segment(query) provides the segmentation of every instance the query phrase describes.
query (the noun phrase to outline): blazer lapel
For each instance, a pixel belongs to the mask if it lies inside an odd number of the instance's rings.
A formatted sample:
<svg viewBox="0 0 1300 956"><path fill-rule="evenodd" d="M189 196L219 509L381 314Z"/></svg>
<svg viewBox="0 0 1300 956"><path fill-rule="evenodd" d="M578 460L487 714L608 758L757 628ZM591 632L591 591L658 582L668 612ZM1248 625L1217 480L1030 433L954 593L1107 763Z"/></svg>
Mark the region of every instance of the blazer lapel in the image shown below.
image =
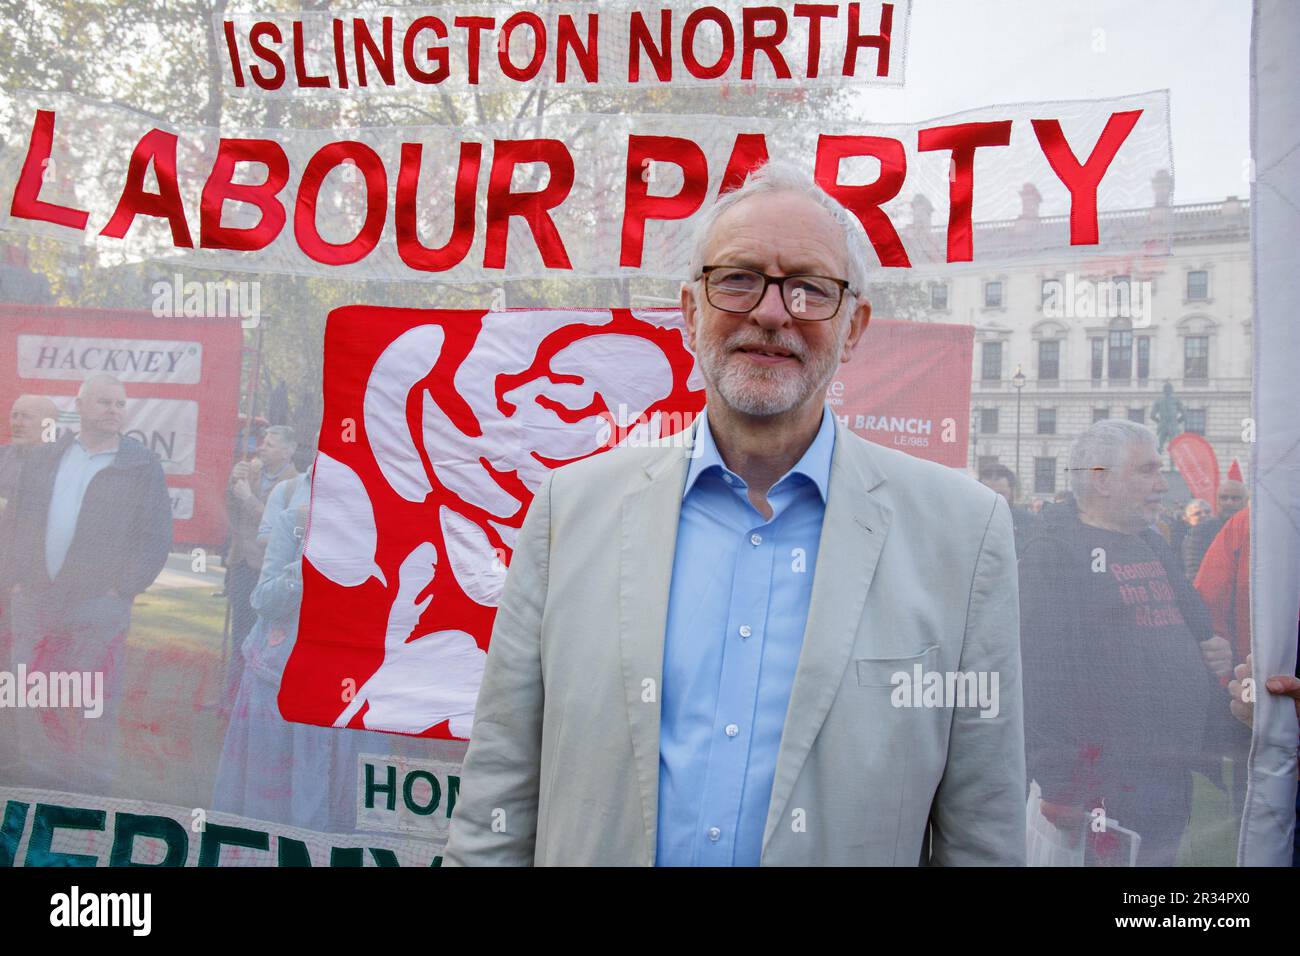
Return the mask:
<svg viewBox="0 0 1300 956"><path fill-rule="evenodd" d="M649 461L638 476L639 485L623 499L621 522L619 615L623 674L637 781L640 788L648 851L647 865L652 864L657 840L657 807L663 654L668 604L682 494L694 437L698 428L698 417L683 447L675 447Z"/></svg>
<svg viewBox="0 0 1300 956"><path fill-rule="evenodd" d="M892 510L868 494L885 479L870 457L870 450L836 418L836 442L832 460L828 494L807 621L780 745L763 842L764 851L782 820L795 783L838 690L847 667L870 585L890 526Z"/></svg>

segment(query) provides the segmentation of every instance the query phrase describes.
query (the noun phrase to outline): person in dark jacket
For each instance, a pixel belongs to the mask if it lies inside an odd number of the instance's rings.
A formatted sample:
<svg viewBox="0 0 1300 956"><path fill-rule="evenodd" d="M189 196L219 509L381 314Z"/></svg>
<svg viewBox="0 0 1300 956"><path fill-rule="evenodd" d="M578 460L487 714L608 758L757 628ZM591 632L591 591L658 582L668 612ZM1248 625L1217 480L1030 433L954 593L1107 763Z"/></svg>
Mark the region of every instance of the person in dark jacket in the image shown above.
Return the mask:
<svg viewBox="0 0 1300 956"><path fill-rule="evenodd" d="M1009 505L1012 514L1014 542L1018 555L1030 533L1031 527L1036 518L1033 513L1017 504L1019 488L1017 475L1011 469L998 463L985 465L980 471L979 477L980 482L1003 496Z"/></svg>
<svg viewBox="0 0 1300 956"><path fill-rule="evenodd" d="M1225 524L1244 507L1247 500L1247 490L1242 482L1230 479L1221 483L1216 494L1217 516L1207 514L1189 530L1182 543L1181 553L1186 575L1189 581L1194 581L1207 551Z"/></svg>
<svg viewBox="0 0 1300 956"><path fill-rule="evenodd" d="M9 417L10 444L0 446L0 516L12 495L23 460L30 453L41 446L43 439L52 435L59 415L58 408L48 396L25 394L19 396L12 405ZM12 671L9 661L10 647L10 627L8 619L8 595L6 590L0 588L0 670Z"/></svg>
<svg viewBox="0 0 1300 956"><path fill-rule="evenodd" d="M1128 862L1122 828L1138 833L1137 865L1174 865L1191 810L1192 771L1201 771L1217 781L1221 755L1239 749L1246 739L1224 719L1219 675L1231 672L1231 655L1226 639L1214 636L1208 613L1164 539L1152 528L1166 487L1153 433L1141 425L1121 419L1095 423L1076 441L1069 459L1074 502L1045 507L1020 558L1021 631L1024 678L1027 771L1042 789L1041 813L1076 847L1087 837L1093 861Z"/></svg>
<svg viewBox="0 0 1300 956"><path fill-rule="evenodd" d="M151 585L165 564L172 542L171 504L159 458L139 441L122 434L127 404L124 386L110 375L96 375L84 381L76 402L81 430L36 449L23 461L11 499L0 521L0 589L11 596L13 663L29 672L99 674L102 711L97 715L52 708L23 721L17 735L23 756L22 777L7 782L101 794L110 792L115 761L115 723L121 699L125 645L133 599Z"/></svg>
<svg viewBox="0 0 1300 956"><path fill-rule="evenodd" d="M59 413L56 405L48 396L25 394L15 399L10 412L9 423L11 444L0 446L0 514L12 493L23 458L34 448L40 445L48 429L54 429Z"/></svg>

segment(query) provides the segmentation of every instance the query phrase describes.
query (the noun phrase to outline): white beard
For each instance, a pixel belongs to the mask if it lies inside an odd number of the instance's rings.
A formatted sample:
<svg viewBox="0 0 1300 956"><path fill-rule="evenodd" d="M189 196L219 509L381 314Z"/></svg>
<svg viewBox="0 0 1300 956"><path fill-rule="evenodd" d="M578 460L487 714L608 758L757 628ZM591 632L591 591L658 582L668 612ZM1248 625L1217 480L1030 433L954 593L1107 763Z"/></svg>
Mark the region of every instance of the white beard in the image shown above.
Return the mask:
<svg viewBox="0 0 1300 956"><path fill-rule="evenodd" d="M800 406L815 392L824 391L832 378L850 325L845 321L833 348L822 354L810 354L803 343L791 338L792 334L769 336L760 341L792 351L802 362L797 368L763 367L734 356L733 349L743 343L758 344L759 337L751 331L741 331L734 334L725 342L702 338L699 359L703 376L729 406L742 413L755 416L779 415Z"/></svg>

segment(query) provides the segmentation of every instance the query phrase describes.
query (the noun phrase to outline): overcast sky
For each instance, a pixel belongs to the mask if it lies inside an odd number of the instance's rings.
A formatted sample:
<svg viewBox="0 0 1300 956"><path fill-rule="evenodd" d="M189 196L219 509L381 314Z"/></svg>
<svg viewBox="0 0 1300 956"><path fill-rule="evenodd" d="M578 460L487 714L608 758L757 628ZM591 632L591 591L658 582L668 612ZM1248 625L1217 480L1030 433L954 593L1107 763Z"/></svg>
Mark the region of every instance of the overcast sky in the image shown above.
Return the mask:
<svg viewBox="0 0 1300 956"><path fill-rule="evenodd" d="M1061 99L1101 98L1168 88L1170 92L1176 203L1220 200L1229 194L1248 197L1250 0L913 0L905 88L864 90L863 103L873 121L915 121L980 106Z"/></svg>

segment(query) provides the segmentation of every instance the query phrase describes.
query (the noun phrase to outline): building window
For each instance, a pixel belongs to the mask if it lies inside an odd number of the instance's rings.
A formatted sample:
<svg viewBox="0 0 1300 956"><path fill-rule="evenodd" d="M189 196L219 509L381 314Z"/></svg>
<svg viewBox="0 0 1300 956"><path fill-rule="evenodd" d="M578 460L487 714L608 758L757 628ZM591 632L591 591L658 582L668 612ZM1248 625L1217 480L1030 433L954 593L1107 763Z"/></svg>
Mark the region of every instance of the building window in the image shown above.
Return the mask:
<svg viewBox="0 0 1300 956"><path fill-rule="evenodd" d="M1144 381L1149 378L1150 370L1150 348L1151 340L1149 336L1141 336L1136 339L1137 355L1137 379Z"/></svg>
<svg viewBox="0 0 1300 956"><path fill-rule="evenodd" d="M1056 457L1035 457L1034 462L1034 492L1038 494L1051 494L1056 492Z"/></svg>
<svg viewBox="0 0 1300 956"><path fill-rule="evenodd" d="M1117 329L1110 332L1108 338L1108 376L1111 381L1128 381L1132 375L1132 354L1133 337L1131 331Z"/></svg>
<svg viewBox="0 0 1300 956"><path fill-rule="evenodd" d="M985 282L984 290L985 308L1003 308L1003 283L999 280Z"/></svg>
<svg viewBox="0 0 1300 956"><path fill-rule="evenodd" d="M981 380L986 381L996 381L1002 378L1002 342L986 342L982 345L981 360Z"/></svg>
<svg viewBox="0 0 1300 956"><path fill-rule="evenodd" d="M1110 419L1110 408L1093 408L1092 413L1092 422L1095 423Z"/></svg>
<svg viewBox="0 0 1300 956"><path fill-rule="evenodd" d="M1094 338L1090 340L1091 350L1091 378L1094 382L1098 382L1103 378L1104 354L1105 341L1100 338Z"/></svg>
<svg viewBox="0 0 1300 956"><path fill-rule="evenodd" d="M1208 380L1208 336L1189 336L1184 339L1184 378L1192 380Z"/></svg>
<svg viewBox="0 0 1300 956"><path fill-rule="evenodd" d="M1187 273L1187 301L1200 301L1208 299L1208 270L1192 270Z"/></svg>
<svg viewBox="0 0 1300 956"><path fill-rule="evenodd" d="M948 308L948 288L946 283L932 283L930 286L930 309L938 311L946 311Z"/></svg>
<svg viewBox="0 0 1300 956"><path fill-rule="evenodd" d="M1198 409L1186 409L1185 431L1204 436L1206 431L1206 409L1202 408Z"/></svg>
<svg viewBox="0 0 1300 956"><path fill-rule="evenodd" d="M1130 421L1140 424L1145 424L1145 409L1142 407L1132 407L1128 409L1127 416Z"/></svg>
<svg viewBox="0 0 1300 956"><path fill-rule="evenodd" d="M1056 434L1056 408L1040 408L1037 409L1037 434L1042 435L1052 435Z"/></svg>
<svg viewBox="0 0 1300 956"><path fill-rule="evenodd" d="M1040 380L1055 381L1059 379L1060 340L1044 340L1039 342L1038 357L1038 376Z"/></svg>
<svg viewBox="0 0 1300 956"><path fill-rule="evenodd" d="M979 425L980 434L997 434L999 425L999 408L980 408Z"/></svg>

